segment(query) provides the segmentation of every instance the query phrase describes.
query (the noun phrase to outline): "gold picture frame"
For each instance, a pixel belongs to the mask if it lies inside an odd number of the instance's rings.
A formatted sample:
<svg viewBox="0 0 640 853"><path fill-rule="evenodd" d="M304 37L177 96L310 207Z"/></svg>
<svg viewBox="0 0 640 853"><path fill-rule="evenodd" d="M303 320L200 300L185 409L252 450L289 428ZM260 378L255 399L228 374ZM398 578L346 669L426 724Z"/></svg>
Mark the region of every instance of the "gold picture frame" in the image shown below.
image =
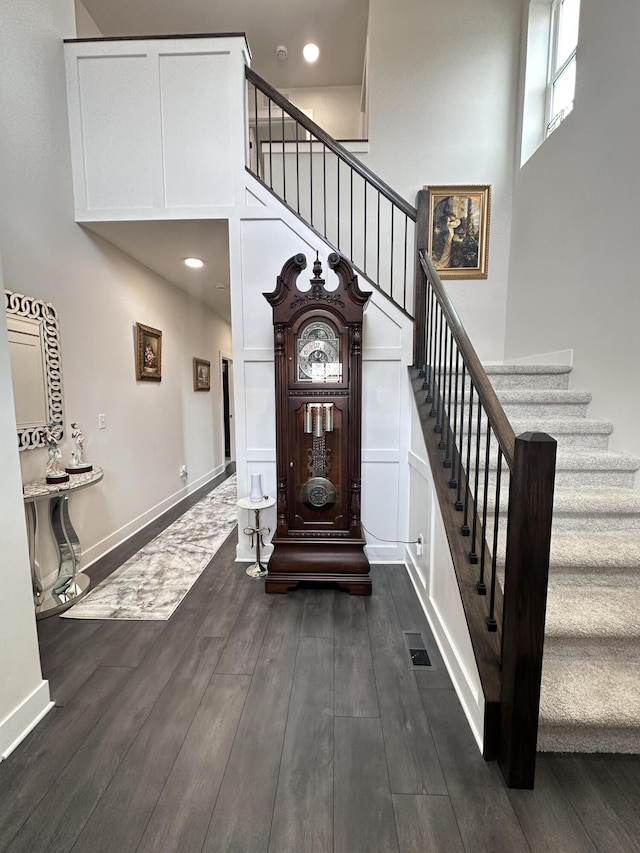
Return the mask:
<svg viewBox="0 0 640 853"><path fill-rule="evenodd" d="M194 391L210 391L210 378L211 370L210 361L194 357L193 360L193 379Z"/></svg>
<svg viewBox="0 0 640 853"><path fill-rule="evenodd" d="M466 186L424 186L429 193L428 252L441 279L486 279L488 272L488 251L491 193L491 187L487 185L470 185Z"/></svg>
<svg viewBox="0 0 640 853"><path fill-rule="evenodd" d="M136 322L136 380L161 381L162 375L161 371L162 363L162 331Z"/></svg>

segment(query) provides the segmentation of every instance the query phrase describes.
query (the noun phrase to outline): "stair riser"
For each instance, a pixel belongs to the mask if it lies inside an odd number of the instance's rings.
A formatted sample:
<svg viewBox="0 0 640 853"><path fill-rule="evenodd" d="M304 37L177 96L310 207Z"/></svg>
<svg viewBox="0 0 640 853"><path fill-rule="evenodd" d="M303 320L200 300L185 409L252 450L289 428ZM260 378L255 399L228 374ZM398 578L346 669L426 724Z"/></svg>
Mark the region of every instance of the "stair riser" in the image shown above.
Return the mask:
<svg viewBox="0 0 640 853"><path fill-rule="evenodd" d="M558 418L585 418L587 414L587 408L588 404L579 402L533 402L509 402L501 404L508 419L525 419L534 422L539 419ZM455 405L455 396L452 390L451 406L449 412L451 423L461 417L462 406L460 401ZM465 427L468 423L468 417L469 407L467 401L464 407ZM474 403L473 418L477 419L477 408Z"/></svg>
<svg viewBox="0 0 640 853"><path fill-rule="evenodd" d="M594 471L590 469L571 471L556 471L555 488L634 488L634 472L612 470L614 471ZM509 474L503 471L501 481L501 492L506 495L509 485ZM495 490L496 479L496 471L491 471L489 478L489 490Z"/></svg>
<svg viewBox="0 0 640 853"><path fill-rule="evenodd" d="M565 434L555 433L551 436L556 439L559 448L570 448L588 450L604 450L608 449L609 441L609 433L567 433Z"/></svg>
<svg viewBox="0 0 640 853"><path fill-rule="evenodd" d="M565 515L554 511L552 530L558 531L587 529L593 532L601 531L632 530L637 532L640 528L640 515L636 514L622 515L601 515L603 516L585 514L575 515Z"/></svg>
<svg viewBox="0 0 640 853"><path fill-rule="evenodd" d="M544 654L547 659L558 658L589 659L593 660L608 661L612 663L628 661L637 658L640 651L640 639L636 638L623 639L617 638L571 637L562 637L545 635Z"/></svg>
<svg viewBox="0 0 640 853"><path fill-rule="evenodd" d="M537 748L539 752L624 753L640 753L640 729L588 728L545 726L542 721L538 731L538 741Z"/></svg>
<svg viewBox="0 0 640 853"><path fill-rule="evenodd" d="M565 433L553 432L549 433L557 442L559 448L582 450L608 450L610 432L576 432ZM463 452L463 458L466 462L468 437L467 424L465 420L462 436ZM472 458L475 458L477 429L474 422L471 434L471 450ZM484 455L486 451L486 429L482 428L481 433L480 446L481 458L484 462ZM436 424L436 417L427 419L427 427L433 429ZM495 438L492 433L491 448L495 448L496 444ZM458 421L456 435L459 440L460 430L460 425ZM575 418L578 424L584 422L580 419ZM452 417L451 427L453 431L454 422ZM445 419L443 427L447 424Z"/></svg>
<svg viewBox="0 0 640 853"><path fill-rule="evenodd" d="M567 566L552 563L549 568L549 585L550 595L554 586L566 585L568 581L586 589L600 585L605 581L613 587L625 587L637 585L640 579L640 565L636 567L603 566L594 568L592 565L587 568L575 565ZM499 586L504 590L504 574L505 548L502 542L498 548L497 571Z"/></svg>
<svg viewBox="0 0 640 853"><path fill-rule="evenodd" d="M575 514L560 511L556 509L553 514L552 531L571 531L588 530L593 533L599 531L621 531L630 530L640 532L640 513L618 513L602 514L586 512ZM507 518L506 509L501 499L500 516L500 527L506 529ZM489 492L488 518L493 522L493 504L492 493Z"/></svg>
<svg viewBox="0 0 640 853"><path fill-rule="evenodd" d="M587 413L587 404L579 403L527 403L521 402L519 403L503 403L503 408L506 414L509 419L516 418L537 419L535 418L552 418L556 417L561 418L568 417L585 418Z"/></svg>
<svg viewBox="0 0 640 853"><path fill-rule="evenodd" d="M504 374L500 375L488 375L491 383L496 391L503 390L567 390L569 385L569 374Z"/></svg>

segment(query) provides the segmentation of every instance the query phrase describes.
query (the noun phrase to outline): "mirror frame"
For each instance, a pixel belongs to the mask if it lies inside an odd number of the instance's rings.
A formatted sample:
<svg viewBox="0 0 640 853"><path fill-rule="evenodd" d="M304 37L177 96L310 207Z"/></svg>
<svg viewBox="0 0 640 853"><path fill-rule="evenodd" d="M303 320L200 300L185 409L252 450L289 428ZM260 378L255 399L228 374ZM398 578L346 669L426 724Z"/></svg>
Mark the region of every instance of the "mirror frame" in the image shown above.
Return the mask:
<svg viewBox="0 0 640 853"><path fill-rule="evenodd" d="M51 423L57 439L61 440L64 435L64 412L61 355L58 316L54 307L50 303L5 289L5 308L7 320L12 316L30 319L38 322L42 339L46 398L45 403L47 420L40 424L17 428L19 450L32 449L45 446L43 427Z"/></svg>

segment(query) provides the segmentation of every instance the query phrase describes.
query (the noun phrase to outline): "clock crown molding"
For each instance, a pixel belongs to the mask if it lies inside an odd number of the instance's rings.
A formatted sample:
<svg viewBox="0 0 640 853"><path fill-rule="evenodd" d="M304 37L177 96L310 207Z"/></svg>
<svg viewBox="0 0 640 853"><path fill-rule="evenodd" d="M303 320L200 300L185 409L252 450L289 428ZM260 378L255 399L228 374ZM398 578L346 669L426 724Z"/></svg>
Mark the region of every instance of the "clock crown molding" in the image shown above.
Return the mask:
<svg viewBox="0 0 640 853"><path fill-rule="evenodd" d="M338 286L333 290L327 290L322 275L322 265L317 251L313 266L314 277L310 279L311 289L303 292L297 287L297 280L300 274L307 266L307 260L304 254L298 253L287 260L277 278L275 291L262 293L273 309L275 322L280 322L284 319L290 319L292 312L305 311L315 307L339 309L346 322L358 322L362 310L371 295L360 290L357 276L347 259L334 251L327 257L328 265L338 276Z"/></svg>

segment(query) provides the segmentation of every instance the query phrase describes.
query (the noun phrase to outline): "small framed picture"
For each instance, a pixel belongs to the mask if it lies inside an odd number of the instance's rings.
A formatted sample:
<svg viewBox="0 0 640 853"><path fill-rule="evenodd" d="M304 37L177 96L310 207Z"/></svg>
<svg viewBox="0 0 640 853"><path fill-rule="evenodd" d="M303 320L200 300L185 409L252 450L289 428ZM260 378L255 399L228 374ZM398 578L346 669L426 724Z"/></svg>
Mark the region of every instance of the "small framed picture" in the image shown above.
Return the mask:
<svg viewBox="0 0 640 853"><path fill-rule="evenodd" d="M162 349L162 332L158 330L140 323L136 323L136 380L161 381Z"/></svg>
<svg viewBox="0 0 640 853"><path fill-rule="evenodd" d="M194 391L210 391L210 362L206 360L193 357L193 375Z"/></svg>
<svg viewBox="0 0 640 853"><path fill-rule="evenodd" d="M490 186L474 186L427 186L429 198L428 252L438 273L442 279L487 279L490 205Z"/></svg>

